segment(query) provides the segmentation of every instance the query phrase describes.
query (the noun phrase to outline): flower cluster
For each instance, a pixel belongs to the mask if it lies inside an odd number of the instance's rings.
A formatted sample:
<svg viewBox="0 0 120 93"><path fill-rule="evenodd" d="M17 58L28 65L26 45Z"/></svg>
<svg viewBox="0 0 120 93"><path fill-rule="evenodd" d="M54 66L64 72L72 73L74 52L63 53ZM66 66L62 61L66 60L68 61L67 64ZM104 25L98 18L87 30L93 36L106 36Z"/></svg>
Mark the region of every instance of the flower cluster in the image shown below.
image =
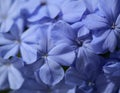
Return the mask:
<svg viewBox="0 0 120 93"><path fill-rule="evenodd" d="M120 0L0 0L0 90L10 90L10 93L120 93L120 30Z"/></svg>

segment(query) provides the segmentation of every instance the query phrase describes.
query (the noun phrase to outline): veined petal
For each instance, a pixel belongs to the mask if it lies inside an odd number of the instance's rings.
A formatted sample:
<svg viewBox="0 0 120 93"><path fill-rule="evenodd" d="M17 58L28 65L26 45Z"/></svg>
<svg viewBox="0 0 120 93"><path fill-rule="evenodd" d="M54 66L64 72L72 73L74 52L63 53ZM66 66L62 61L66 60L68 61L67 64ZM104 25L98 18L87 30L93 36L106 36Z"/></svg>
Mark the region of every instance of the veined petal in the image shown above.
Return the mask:
<svg viewBox="0 0 120 93"><path fill-rule="evenodd" d="M34 44L38 42L37 40L38 32L37 34L38 30L37 31L38 27L39 26L34 26L30 28L28 30L22 34L21 38L23 42L28 43Z"/></svg>
<svg viewBox="0 0 120 93"><path fill-rule="evenodd" d="M13 41L7 39L2 35L0 35L0 45L4 45L13 43Z"/></svg>
<svg viewBox="0 0 120 93"><path fill-rule="evenodd" d="M120 9L120 1L118 0L111 0L111 2L108 1L110 0L104 0L106 1L102 0L99 0L100 8L105 14L107 18L108 18L113 21L116 20L117 17L120 12L119 7ZM111 6L112 6L112 7L111 8Z"/></svg>
<svg viewBox="0 0 120 93"><path fill-rule="evenodd" d="M65 66L69 66L74 62L75 58L75 52L73 51L71 52L70 52L63 54L59 54L51 56L48 57L48 58L53 60L58 63Z"/></svg>
<svg viewBox="0 0 120 93"><path fill-rule="evenodd" d="M11 65L8 71L8 78L11 90L12 89L19 89L22 85L24 81L24 79L21 73L15 68Z"/></svg>
<svg viewBox="0 0 120 93"><path fill-rule="evenodd" d="M91 30L99 30L108 28L109 27L108 23L109 24L107 20L107 19L104 18L96 14L92 14L88 15L84 21L85 26Z"/></svg>
<svg viewBox="0 0 120 93"><path fill-rule="evenodd" d="M22 43L20 49L21 54L24 61L28 64L30 64L36 61L37 59L37 50L29 45L25 43Z"/></svg>
<svg viewBox="0 0 120 93"><path fill-rule="evenodd" d="M95 53L99 54L103 53L107 51L106 49L103 49L103 44L105 40L109 33L109 30L105 31L106 32L102 31L98 31L100 32L97 31L95 35L93 35L93 39L91 43L91 48Z"/></svg>
<svg viewBox="0 0 120 93"><path fill-rule="evenodd" d="M11 56L15 56L18 52L19 48L19 44L18 46L17 44L7 52L4 57L5 59L11 57Z"/></svg>
<svg viewBox="0 0 120 93"><path fill-rule="evenodd" d="M72 44L72 41L70 40L74 40L76 37L77 36L76 31L73 31L73 30L70 25L69 25L66 23L62 21L60 21L56 23L53 27L51 31L51 35L52 39L55 44L60 43L65 43Z"/></svg>
<svg viewBox="0 0 120 93"><path fill-rule="evenodd" d="M15 56L17 52L18 48L18 45L14 43L6 45L0 47L1 53L2 56L6 58L9 58L11 56Z"/></svg>
<svg viewBox="0 0 120 93"><path fill-rule="evenodd" d="M50 60L46 60L46 62L40 69L40 70L39 74L42 81L46 84L51 85L55 85L61 81L63 79L64 75L64 71L60 65L49 59Z"/></svg>
<svg viewBox="0 0 120 93"><path fill-rule="evenodd" d="M0 32L8 32L11 28L12 27L14 22L13 21L13 20L9 18L7 19L3 22L2 23L0 28Z"/></svg>
<svg viewBox="0 0 120 93"><path fill-rule="evenodd" d="M72 46L71 48L68 44L64 43L62 43L60 44L55 46L50 50L48 54L54 56L55 55L59 55L67 53L73 51Z"/></svg>
<svg viewBox="0 0 120 93"><path fill-rule="evenodd" d="M110 52L114 52L117 46L117 38L114 32L114 30L110 31L110 32L106 38L104 44L103 45L103 49L109 49ZM112 39L111 40L111 38L112 38Z"/></svg>

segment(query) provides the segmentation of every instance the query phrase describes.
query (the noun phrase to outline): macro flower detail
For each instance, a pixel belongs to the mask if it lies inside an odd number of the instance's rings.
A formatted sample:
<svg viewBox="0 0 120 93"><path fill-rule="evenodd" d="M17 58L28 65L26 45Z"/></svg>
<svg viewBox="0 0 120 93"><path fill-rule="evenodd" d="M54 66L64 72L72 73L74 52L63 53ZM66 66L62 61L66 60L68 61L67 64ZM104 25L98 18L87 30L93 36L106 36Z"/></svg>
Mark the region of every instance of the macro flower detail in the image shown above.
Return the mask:
<svg viewBox="0 0 120 93"><path fill-rule="evenodd" d="M39 32L39 40L38 55L40 59L44 59L44 65L40 67L39 72L38 70L39 74L39 75L42 81L46 84L50 85L54 85L58 83L63 79L64 75L64 71L62 67L62 66L59 65L67 66L71 65L73 62L75 57L75 53L72 51L70 50L73 50L69 48L68 49L66 44L62 44L54 45L51 38L51 25L43 25L38 28ZM43 41L44 39L44 43Z"/></svg>
<svg viewBox="0 0 120 93"><path fill-rule="evenodd" d="M9 33L3 33L0 38L1 38L0 45L1 55L6 59L12 56L14 56L18 54L19 52L24 61L28 64L33 63L35 60L36 62L37 56L37 35L33 35L33 33L37 33L32 31L34 31L36 27L31 28L29 29L25 32L19 31L19 29L16 25L16 27L14 26Z"/></svg>
<svg viewBox="0 0 120 93"><path fill-rule="evenodd" d="M110 3L109 0L99 0L99 8L98 12L96 12L87 16L85 20L85 24L89 29L94 31L93 36L93 42L92 40L94 51L97 53L101 53L107 51L114 52L117 46L118 46L119 36L120 35L119 33L120 29L119 31L120 26L119 28L120 23L119 25L120 15L119 17L120 12L119 9L120 5L120 1L118 0L112 0ZM112 6L114 7L111 7Z"/></svg>
<svg viewBox="0 0 120 93"><path fill-rule="evenodd" d="M0 0L0 93L120 93L120 0Z"/></svg>

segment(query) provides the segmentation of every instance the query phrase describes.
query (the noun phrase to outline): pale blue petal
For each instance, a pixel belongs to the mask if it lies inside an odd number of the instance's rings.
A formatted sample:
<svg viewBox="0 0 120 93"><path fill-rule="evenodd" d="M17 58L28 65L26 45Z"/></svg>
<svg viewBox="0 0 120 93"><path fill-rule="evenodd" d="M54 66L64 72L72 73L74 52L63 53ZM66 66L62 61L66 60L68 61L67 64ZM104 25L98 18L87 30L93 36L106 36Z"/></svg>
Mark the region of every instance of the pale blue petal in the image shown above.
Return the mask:
<svg viewBox="0 0 120 93"><path fill-rule="evenodd" d="M0 47L1 53L2 56L6 58L9 58L11 56L15 56L17 52L18 46L17 44L13 43L11 44L5 45ZM11 51L11 49L12 49L12 50Z"/></svg>
<svg viewBox="0 0 120 93"><path fill-rule="evenodd" d="M111 52L114 52L117 46L117 38L114 32L114 30L111 30L107 37L106 38L103 44L103 49L107 49ZM111 40L111 38L112 38L112 39Z"/></svg>
<svg viewBox="0 0 120 93"><path fill-rule="evenodd" d="M51 35L52 37L53 43L57 44L62 43L72 44L74 42L70 41L75 39L77 35L76 31L73 31L72 27L68 24L62 21L60 21L56 23L53 27L51 31Z"/></svg>
<svg viewBox="0 0 120 93"><path fill-rule="evenodd" d="M33 44L37 44L38 41L37 40L38 35L39 37L38 33L38 29L37 31L38 27L39 26L34 26L30 28L22 34L21 39L23 42Z"/></svg>
<svg viewBox="0 0 120 93"><path fill-rule="evenodd" d="M120 6L120 1L118 0L111 0L111 2L108 1L110 0L107 0L103 1L105 0L100 0L100 2L99 0L100 8L103 12L104 11L105 14L107 18L108 18L113 21L116 20L117 17L120 12L119 8ZM112 6L112 7L111 8L111 6Z"/></svg>
<svg viewBox="0 0 120 93"><path fill-rule="evenodd" d="M91 14L89 15L88 15L84 21L85 26L91 30L98 30L105 29L109 27L108 23L109 25L109 23L106 19L96 14Z"/></svg>
<svg viewBox="0 0 120 93"><path fill-rule="evenodd" d="M75 58L75 52L73 51L71 52L66 53L62 54L59 54L51 56L48 57L48 58L53 60L58 63L65 66L69 66L74 62Z"/></svg>
<svg viewBox="0 0 120 93"><path fill-rule="evenodd" d="M79 21L82 17L86 9L86 8L82 0L81 1L79 0L74 0L76 1L72 0L66 0L61 7L62 7L63 19L64 20L68 22L74 22Z"/></svg>
<svg viewBox="0 0 120 93"><path fill-rule="evenodd" d="M19 89L22 85L24 81L24 79L22 75L17 69L12 66L11 65L8 71L8 78L11 90L12 89Z"/></svg>
<svg viewBox="0 0 120 93"><path fill-rule="evenodd" d="M71 48L68 44L64 43L62 43L60 44L55 46L49 51L49 55L55 56L53 55L57 56L55 55L60 55L73 51L72 46Z"/></svg>
<svg viewBox="0 0 120 93"><path fill-rule="evenodd" d="M45 84L50 85L55 85L61 81L63 79L64 75L64 71L60 65L51 60L46 60L46 62L40 69L40 70L39 74L41 79Z"/></svg>
<svg viewBox="0 0 120 93"><path fill-rule="evenodd" d="M16 44L15 46L8 51L7 52L4 57L5 59L11 57L11 56L15 56L18 52L19 48L19 45Z"/></svg>
<svg viewBox="0 0 120 93"><path fill-rule="evenodd" d="M103 44L105 40L105 39L108 35L109 34L109 30L108 30L104 32L102 31L97 32L99 31L96 32L97 35L95 35L94 34L93 39L91 43L92 48L91 48L94 52L99 54L102 53L106 52L106 49L103 49Z"/></svg>
<svg viewBox="0 0 120 93"><path fill-rule="evenodd" d="M20 49L21 54L24 61L28 64L30 64L36 61L37 59L37 50L35 49L31 46L25 43L22 43Z"/></svg>
<svg viewBox="0 0 120 93"><path fill-rule="evenodd" d="M7 19L1 24L0 31L1 32L8 32L11 28L13 25L14 21L11 19Z"/></svg>
<svg viewBox="0 0 120 93"><path fill-rule="evenodd" d="M2 35L0 35L0 45L10 44L14 42L12 41L7 39Z"/></svg>

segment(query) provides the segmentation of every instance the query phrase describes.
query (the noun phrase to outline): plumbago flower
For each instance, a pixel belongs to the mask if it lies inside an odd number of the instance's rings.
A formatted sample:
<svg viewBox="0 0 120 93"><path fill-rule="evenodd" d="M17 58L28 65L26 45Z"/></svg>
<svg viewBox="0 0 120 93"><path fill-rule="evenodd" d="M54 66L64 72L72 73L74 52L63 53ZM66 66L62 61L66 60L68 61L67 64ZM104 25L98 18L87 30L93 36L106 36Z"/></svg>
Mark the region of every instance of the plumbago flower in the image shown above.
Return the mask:
<svg viewBox="0 0 120 93"><path fill-rule="evenodd" d="M109 50L110 52L114 52L117 46L118 46L118 42L120 39L120 32L119 34L120 30L120 22L119 24L120 16L120 1L118 0L111 0L111 2L108 0L99 0L99 11L89 15L86 17L85 22L84 20L86 26L91 30L93 30L93 42L92 40L93 50L97 53L104 53L104 52Z"/></svg>
<svg viewBox="0 0 120 93"><path fill-rule="evenodd" d="M64 71L62 67L60 65L66 66L70 66L73 62L75 57L75 52L73 51L71 52L72 49L67 46L69 45L62 43L61 45L61 43L57 45L54 45L54 44L51 39L51 24L46 24L41 26L36 30L39 30L39 44L38 53L39 59L43 59L43 63L44 63L39 69L37 72L39 75L39 76L44 83L48 85L55 85L61 81L63 79L64 75Z"/></svg>
<svg viewBox="0 0 120 93"><path fill-rule="evenodd" d="M19 89L22 85L24 81L24 79L20 71L20 68L21 70L23 66L23 62L22 59L21 59L14 57L9 60L7 60L0 58L0 90L7 89L5 88L15 89Z"/></svg>
<svg viewBox="0 0 120 93"><path fill-rule="evenodd" d="M17 56L17 55L21 56L24 61L28 64L30 64L34 62L35 60L36 62L37 56L37 36L36 27L32 27L27 30L24 32L16 26L16 25L15 23L14 27L12 27L10 31L8 32L10 33L2 33L0 39L0 50L2 57L4 57L6 59L10 58L12 56Z"/></svg>
<svg viewBox="0 0 120 93"><path fill-rule="evenodd" d="M103 71L104 73L98 77L96 86L98 90L98 93L120 93L120 62L115 60L116 59L110 59L112 60L108 60L108 61L103 67Z"/></svg>
<svg viewBox="0 0 120 93"><path fill-rule="evenodd" d="M21 4L22 4L24 0L0 0L0 32L8 32L13 25L15 21L14 17L15 19L16 15L17 17L19 13L18 14Z"/></svg>
<svg viewBox="0 0 120 93"><path fill-rule="evenodd" d="M59 22L55 24L52 30L52 36L53 42L57 45L63 43L70 45L68 47L68 48L72 48L73 51L76 51L76 60L79 64L79 62L82 64L86 64L83 62L87 62L99 60L99 59L96 54L95 55L91 49L90 43L92 39L91 36L90 32L87 28L82 25L81 25L80 29L76 31L71 28L70 25L67 24L67 23L60 21ZM95 60L94 58L95 56Z"/></svg>

